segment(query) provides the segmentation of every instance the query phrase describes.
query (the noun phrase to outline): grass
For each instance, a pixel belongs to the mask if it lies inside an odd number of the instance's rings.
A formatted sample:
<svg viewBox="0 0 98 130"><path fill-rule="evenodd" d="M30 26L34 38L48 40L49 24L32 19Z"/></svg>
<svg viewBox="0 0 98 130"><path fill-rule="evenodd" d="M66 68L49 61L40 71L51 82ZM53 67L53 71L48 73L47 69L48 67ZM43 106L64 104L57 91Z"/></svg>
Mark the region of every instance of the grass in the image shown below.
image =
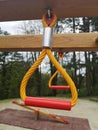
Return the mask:
<svg viewBox="0 0 98 130"><path fill-rule="evenodd" d="M13 99L9 98L11 99L6 99L0 100L0 103L5 103L13 100L17 100L15 99ZM18 99L20 98L16 98Z"/></svg>
<svg viewBox="0 0 98 130"><path fill-rule="evenodd" d="M0 103L7 102L13 99L2 99L4 100L0 100Z"/></svg>
<svg viewBox="0 0 98 130"><path fill-rule="evenodd" d="M93 101L98 102L98 97L91 97L90 100Z"/></svg>

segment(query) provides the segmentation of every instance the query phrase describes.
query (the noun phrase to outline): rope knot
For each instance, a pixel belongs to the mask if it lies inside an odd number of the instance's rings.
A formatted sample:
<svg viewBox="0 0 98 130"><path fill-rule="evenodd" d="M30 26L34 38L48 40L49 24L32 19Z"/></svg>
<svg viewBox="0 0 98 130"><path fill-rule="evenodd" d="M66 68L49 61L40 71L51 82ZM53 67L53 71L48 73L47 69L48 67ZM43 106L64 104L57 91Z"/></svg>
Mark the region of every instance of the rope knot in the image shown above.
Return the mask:
<svg viewBox="0 0 98 130"><path fill-rule="evenodd" d="M49 27L53 28L55 26L57 19L57 17L53 11L48 10L48 12L47 13L43 15L42 22L44 27Z"/></svg>

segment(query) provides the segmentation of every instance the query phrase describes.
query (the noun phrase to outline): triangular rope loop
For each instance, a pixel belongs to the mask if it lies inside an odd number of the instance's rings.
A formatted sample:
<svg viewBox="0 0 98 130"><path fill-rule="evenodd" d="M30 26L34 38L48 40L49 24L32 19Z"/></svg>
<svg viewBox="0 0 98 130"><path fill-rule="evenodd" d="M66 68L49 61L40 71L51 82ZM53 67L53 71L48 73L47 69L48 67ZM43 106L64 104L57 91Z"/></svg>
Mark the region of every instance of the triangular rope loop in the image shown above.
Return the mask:
<svg viewBox="0 0 98 130"><path fill-rule="evenodd" d="M50 49L48 47L47 49L43 49L38 59L31 67L25 75L21 83L20 92L21 99L25 102L26 105L28 105L40 107L50 108L57 109L61 109L70 110L72 106L74 106L77 102L77 96L78 96L74 82L72 80L65 70L65 69L62 68L62 67L57 61L53 55ZM55 66L56 68L59 72L64 78L66 80L71 91L72 96L72 100L71 101L61 100L46 98L40 98L30 97L26 96L26 88L28 81L32 75L41 63L44 58L46 55L47 54L51 61Z"/></svg>

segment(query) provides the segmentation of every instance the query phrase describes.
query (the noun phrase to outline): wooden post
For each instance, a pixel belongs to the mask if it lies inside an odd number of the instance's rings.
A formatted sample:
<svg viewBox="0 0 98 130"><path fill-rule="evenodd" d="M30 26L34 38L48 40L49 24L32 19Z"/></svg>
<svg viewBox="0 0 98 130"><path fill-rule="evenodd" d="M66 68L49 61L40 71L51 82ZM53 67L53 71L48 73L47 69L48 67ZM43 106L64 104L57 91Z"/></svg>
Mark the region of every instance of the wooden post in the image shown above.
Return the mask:
<svg viewBox="0 0 98 130"><path fill-rule="evenodd" d="M59 19L60 18L65 18L72 17L70 18L77 17L91 17L98 16L98 0L28 0L0 0L0 21L9 21L24 20L28 20L41 19L44 13L46 12L47 8L49 8L53 10Z"/></svg>
<svg viewBox="0 0 98 130"><path fill-rule="evenodd" d="M98 51L98 33L80 33L78 34L54 34L53 37L53 41L52 50L55 51L63 51L61 52L68 51ZM11 36L0 36L0 51L41 51L42 49L42 35L18 35L14 36L15 35Z"/></svg>
<svg viewBox="0 0 98 130"><path fill-rule="evenodd" d="M35 121L36 120L40 119L39 118L39 110L37 108L34 112Z"/></svg>

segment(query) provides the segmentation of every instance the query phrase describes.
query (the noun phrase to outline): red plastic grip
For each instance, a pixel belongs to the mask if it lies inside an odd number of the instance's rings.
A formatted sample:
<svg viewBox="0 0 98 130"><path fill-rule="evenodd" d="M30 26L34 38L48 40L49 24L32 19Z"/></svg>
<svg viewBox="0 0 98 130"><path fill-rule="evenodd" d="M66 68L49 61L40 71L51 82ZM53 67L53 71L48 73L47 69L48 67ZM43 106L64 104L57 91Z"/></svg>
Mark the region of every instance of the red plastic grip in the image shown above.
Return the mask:
<svg viewBox="0 0 98 130"><path fill-rule="evenodd" d="M68 90L69 88L69 86L60 86L52 85L50 88L53 90Z"/></svg>
<svg viewBox="0 0 98 130"><path fill-rule="evenodd" d="M71 101L66 100L68 101L64 100L56 99L46 98L32 97L27 97L25 100L25 105L38 107L49 108L56 109L67 110L71 110Z"/></svg>

